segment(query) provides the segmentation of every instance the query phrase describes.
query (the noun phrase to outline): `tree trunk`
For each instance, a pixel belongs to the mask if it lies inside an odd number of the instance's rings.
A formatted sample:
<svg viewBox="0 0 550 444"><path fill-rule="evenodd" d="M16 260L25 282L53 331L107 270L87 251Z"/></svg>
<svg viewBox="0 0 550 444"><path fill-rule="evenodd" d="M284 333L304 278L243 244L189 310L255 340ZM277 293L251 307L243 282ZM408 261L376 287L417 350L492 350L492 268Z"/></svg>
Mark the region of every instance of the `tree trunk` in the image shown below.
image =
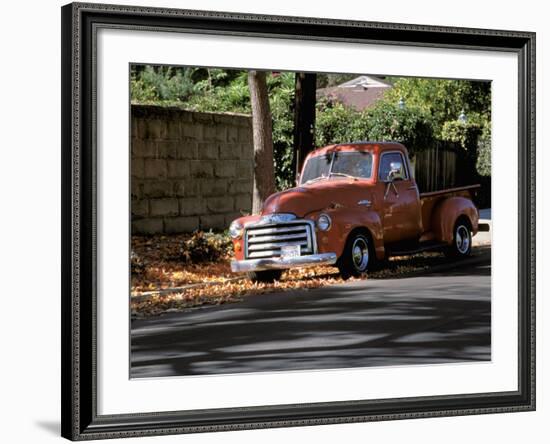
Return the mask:
<svg viewBox="0 0 550 444"><path fill-rule="evenodd" d="M253 128L254 160L254 177L252 211L254 215L261 212L262 205L266 198L275 191L274 166L273 157L272 122L266 80L266 73L259 71L249 71L248 79L251 101Z"/></svg>
<svg viewBox="0 0 550 444"><path fill-rule="evenodd" d="M295 88L294 145L294 154L293 165L296 177L300 174L305 158L314 148L314 135L315 123L316 101L316 91L317 75L314 73L296 73Z"/></svg>

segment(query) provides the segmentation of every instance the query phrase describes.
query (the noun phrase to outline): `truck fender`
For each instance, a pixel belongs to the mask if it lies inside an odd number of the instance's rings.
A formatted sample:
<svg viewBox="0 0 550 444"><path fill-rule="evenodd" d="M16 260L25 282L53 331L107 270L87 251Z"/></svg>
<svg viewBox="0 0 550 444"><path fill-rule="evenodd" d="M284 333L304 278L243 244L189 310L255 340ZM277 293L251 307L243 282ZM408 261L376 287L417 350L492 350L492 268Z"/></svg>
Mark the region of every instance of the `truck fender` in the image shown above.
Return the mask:
<svg viewBox="0 0 550 444"><path fill-rule="evenodd" d="M450 244L453 240L453 232L456 221L463 216L469 220L474 236L477 232L478 228L478 210L470 199L459 196L456 196L445 199L437 205L432 214L432 219L431 224L435 237L439 241Z"/></svg>
<svg viewBox="0 0 550 444"><path fill-rule="evenodd" d="M382 223L377 212L364 209L361 209L360 217L358 217L358 209L341 208L323 212L332 217L332 227L326 234L322 232L318 232L320 237L319 248L322 252L335 252L338 257L342 254L346 241L350 233L355 229L363 228L368 230L371 236L376 254L377 259L383 259L385 254Z"/></svg>

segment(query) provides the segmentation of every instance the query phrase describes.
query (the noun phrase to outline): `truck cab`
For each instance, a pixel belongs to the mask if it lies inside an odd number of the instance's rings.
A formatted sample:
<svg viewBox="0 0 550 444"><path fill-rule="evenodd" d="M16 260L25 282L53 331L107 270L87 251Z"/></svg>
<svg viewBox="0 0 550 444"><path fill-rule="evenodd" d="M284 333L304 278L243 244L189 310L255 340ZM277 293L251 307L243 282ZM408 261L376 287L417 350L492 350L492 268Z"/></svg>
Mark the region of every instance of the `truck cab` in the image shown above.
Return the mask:
<svg viewBox="0 0 550 444"><path fill-rule="evenodd" d="M478 229L478 212L470 196L477 186L471 186L420 194L412 173L410 161L406 147L400 143L380 142L363 142L328 146L311 152L306 159L296 187L272 195L265 201L260 214L242 217L232 222L230 232L233 239L235 258L230 265L234 272L248 272L252 279L262 281L278 279L284 269L324 264L338 266L342 277L360 276L392 254L407 254L429 249L442 249L448 254L460 257L470 255L471 239Z"/></svg>

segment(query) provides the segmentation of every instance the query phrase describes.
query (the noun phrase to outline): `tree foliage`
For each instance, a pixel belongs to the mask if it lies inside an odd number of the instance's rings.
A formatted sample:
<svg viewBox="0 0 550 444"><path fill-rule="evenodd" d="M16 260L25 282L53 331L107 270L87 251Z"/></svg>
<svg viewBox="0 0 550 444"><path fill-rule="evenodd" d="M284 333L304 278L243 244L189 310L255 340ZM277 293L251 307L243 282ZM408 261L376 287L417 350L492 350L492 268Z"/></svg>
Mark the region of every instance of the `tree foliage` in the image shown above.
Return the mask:
<svg viewBox="0 0 550 444"><path fill-rule="evenodd" d="M200 81L197 85L197 90L195 95L189 99L185 106L189 109L199 111L224 112L230 112L251 113L250 94L247 81L247 72L243 71L233 72L232 76L227 75L227 70L208 70L209 74L207 78Z"/></svg>
<svg viewBox="0 0 550 444"><path fill-rule="evenodd" d="M433 132L430 117L420 109L408 107L402 109L396 104L385 101L370 109L360 112L339 103L333 103L326 101L321 101L317 106L316 139L317 145L322 146L334 143L343 143L357 141L396 141L405 144L413 155L415 151L425 149L433 141Z"/></svg>
<svg viewBox="0 0 550 444"><path fill-rule="evenodd" d="M445 140L457 143L460 148L466 151L474 149L477 145L477 141L481 133L481 126L474 122L462 122L458 120L454 120L445 122L441 131L442 139Z"/></svg>
<svg viewBox="0 0 550 444"><path fill-rule="evenodd" d="M395 103L387 102L382 102L371 109L367 110L365 119L368 124L368 138L372 140L401 142L407 146L411 155L418 151L423 150L430 146L434 139L432 123L429 115L419 108L407 107L402 108Z"/></svg>
<svg viewBox="0 0 550 444"><path fill-rule="evenodd" d="M316 145L320 146L368 139L367 121L363 114L338 102L331 102L327 100L322 100L317 103L317 112L315 129L316 135Z"/></svg>
<svg viewBox="0 0 550 444"><path fill-rule="evenodd" d="M477 172L482 176L486 177L491 176L491 133L489 127L484 127L481 134L479 138L477 146L477 160L476 164Z"/></svg>
<svg viewBox="0 0 550 444"><path fill-rule="evenodd" d="M405 144L412 154L442 141L457 143L470 154L477 157L477 169L480 175L490 175L491 108L491 91L489 82L416 78L388 78L393 85L373 107L364 111L359 111L325 99L317 100L315 138L317 146L364 140L399 141ZM133 103L149 103L180 106L190 110L203 111L251 113L250 96L247 81L247 71L205 68L133 66L131 73L131 95ZM295 78L292 72L274 72L267 75L267 84L272 117L275 178L277 189L285 189L294 184L293 158L294 92ZM317 74L317 88L335 86L357 76L352 74ZM461 122L457 119L463 110L468 122ZM398 106L401 98L405 106Z"/></svg>
<svg viewBox="0 0 550 444"><path fill-rule="evenodd" d="M438 138L443 138L443 127L446 122L457 120L463 110L469 122L477 123L483 126L490 122L490 114L491 92L489 82L484 82L461 80L452 80L417 78L393 78L393 87L387 90L383 102L396 103L403 99L405 107L416 108L431 116L434 134Z"/></svg>
<svg viewBox="0 0 550 444"><path fill-rule="evenodd" d="M295 85L294 73L285 72L274 76L270 76L268 83L268 87L270 98L270 103L273 120L274 165L275 169L276 189L281 190L286 189L294 185L293 158L294 154L293 146L294 106L294 83Z"/></svg>
<svg viewBox="0 0 550 444"><path fill-rule="evenodd" d="M192 78L197 69L191 68L183 68L159 66L155 67L147 65L141 69L133 68L131 72L131 91L132 101L143 103L176 102L184 102L194 95L197 90L197 85Z"/></svg>

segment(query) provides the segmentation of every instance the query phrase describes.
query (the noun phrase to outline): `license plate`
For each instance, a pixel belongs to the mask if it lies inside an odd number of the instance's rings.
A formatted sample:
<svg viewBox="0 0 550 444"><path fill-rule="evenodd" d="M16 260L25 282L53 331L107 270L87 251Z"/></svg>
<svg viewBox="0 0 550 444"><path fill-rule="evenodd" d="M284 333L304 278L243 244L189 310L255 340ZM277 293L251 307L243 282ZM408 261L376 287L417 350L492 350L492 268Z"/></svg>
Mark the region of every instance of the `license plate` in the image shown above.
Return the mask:
<svg viewBox="0 0 550 444"><path fill-rule="evenodd" d="M293 245L289 246L282 246L281 249L281 257L286 258L290 258L300 256L300 245Z"/></svg>

